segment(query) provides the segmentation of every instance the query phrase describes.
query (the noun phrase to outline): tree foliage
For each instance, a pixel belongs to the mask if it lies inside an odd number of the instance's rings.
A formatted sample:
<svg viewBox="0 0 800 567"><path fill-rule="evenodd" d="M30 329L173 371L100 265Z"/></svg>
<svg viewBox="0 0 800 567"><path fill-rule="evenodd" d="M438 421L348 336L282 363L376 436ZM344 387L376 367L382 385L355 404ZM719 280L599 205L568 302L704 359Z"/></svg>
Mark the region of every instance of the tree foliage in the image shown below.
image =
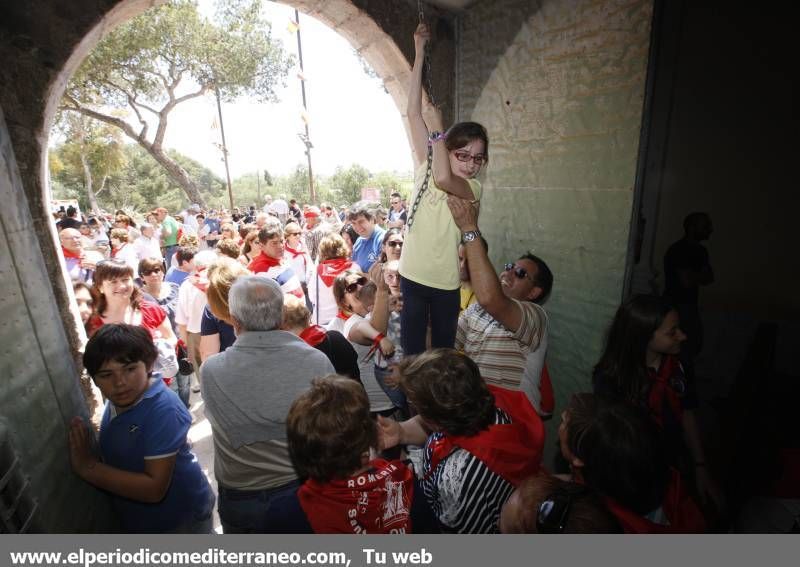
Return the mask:
<svg viewBox="0 0 800 567"><path fill-rule="evenodd" d="M166 171L172 180L180 186L192 202L205 204L195 179L162 148L171 112L181 103L217 91L223 100L233 100L244 95L263 101L276 101L275 89L285 78L291 63L281 47L272 41L270 24L261 18L261 0L221 0L218 5L216 22L209 21L200 14L195 3L190 0L173 0L161 7L152 9L114 30L98 44L70 81L62 102L62 110L80 114L116 127L148 152ZM114 115L113 109L127 111L125 116Z"/></svg>
<svg viewBox="0 0 800 567"><path fill-rule="evenodd" d="M105 185L105 190L97 195L98 204L108 212L121 208L132 211L146 211L161 205L173 211L183 209L190 203L182 189L144 149L133 143L122 147L122 167L108 176ZM88 206L88 195L84 189L80 163L73 159L71 143L67 142L50 151L50 173L54 196L61 198L77 198L85 211ZM196 181L205 202L212 206L220 207L227 202L224 181L211 171L192 159L171 150L167 154L185 169Z"/></svg>
<svg viewBox="0 0 800 567"><path fill-rule="evenodd" d="M80 114L69 114L58 120L66 141L54 155L51 164L51 175L58 176L66 184L76 187L82 185L83 189L82 195L89 209L97 212L98 207L97 195L107 189L108 178L119 172L126 165L126 158L123 149L122 135L119 130L108 125L88 118Z"/></svg>
<svg viewBox="0 0 800 567"><path fill-rule="evenodd" d="M371 175L369 171L361 165L354 164L345 170L342 166L337 167L330 181L331 186L331 190L337 198L336 200L346 203L355 203L361 199L361 189L368 186Z"/></svg>

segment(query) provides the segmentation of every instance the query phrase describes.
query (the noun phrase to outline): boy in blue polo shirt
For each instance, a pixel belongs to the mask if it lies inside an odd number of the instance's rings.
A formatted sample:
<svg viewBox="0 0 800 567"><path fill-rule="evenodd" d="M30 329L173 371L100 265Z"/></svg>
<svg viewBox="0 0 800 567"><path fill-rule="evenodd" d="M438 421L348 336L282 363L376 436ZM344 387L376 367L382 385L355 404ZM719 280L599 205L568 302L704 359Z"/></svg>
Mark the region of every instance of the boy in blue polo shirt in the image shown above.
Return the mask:
<svg viewBox="0 0 800 567"><path fill-rule="evenodd" d="M90 432L80 417L73 418L69 434L70 456L73 470L83 479L101 489L111 493L124 531L135 533L210 533L212 529L212 514L215 498L209 484L187 442L186 436L191 424L191 416L175 393L168 389L159 375L152 372L157 350L148 331L138 326L119 324L103 325L88 343L83 358L85 368L108 401L102 418L99 442L103 460L99 460L90 452Z"/></svg>

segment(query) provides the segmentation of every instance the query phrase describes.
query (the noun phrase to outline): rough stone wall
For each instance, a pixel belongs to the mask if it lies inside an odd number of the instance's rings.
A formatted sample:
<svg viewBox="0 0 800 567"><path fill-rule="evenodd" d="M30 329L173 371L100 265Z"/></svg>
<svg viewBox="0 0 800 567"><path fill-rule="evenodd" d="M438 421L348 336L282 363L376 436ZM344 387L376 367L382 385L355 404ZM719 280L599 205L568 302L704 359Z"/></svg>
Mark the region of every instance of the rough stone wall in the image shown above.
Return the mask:
<svg viewBox="0 0 800 567"><path fill-rule="evenodd" d="M28 517L32 518L27 531L53 533L113 530L107 498L71 473L66 443L69 420L75 415L87 417L63 326L58 324L59 314L39 245L35 226L32 221L11 146L11 141L0 110L0 201L5 204L0 209L0 285L3 291L0 297L0 437L1 454L0 477L6 473L14 455L19 459L15 480L6 488L13 497L22 492L17 518L11 521L14 530L20 530ZM24 489L26 478L30 484Z"/></svg>
<svg viewBox="0 0 800 567"><path fill-rule="evenodd" d="M487 127L490 138L490 161L484 177L484 196L480 224L488 239L495 267L530 250L545 260L555 274L554 290L546 306L550 316L549 367L561 408L571 392L588 389L592 367L598 358L605 330L621 298L634 187L648 55L652 2L648 0L539 0L506 0L474 4L461 18L457 84L458 119L479 121Z"/></svg>

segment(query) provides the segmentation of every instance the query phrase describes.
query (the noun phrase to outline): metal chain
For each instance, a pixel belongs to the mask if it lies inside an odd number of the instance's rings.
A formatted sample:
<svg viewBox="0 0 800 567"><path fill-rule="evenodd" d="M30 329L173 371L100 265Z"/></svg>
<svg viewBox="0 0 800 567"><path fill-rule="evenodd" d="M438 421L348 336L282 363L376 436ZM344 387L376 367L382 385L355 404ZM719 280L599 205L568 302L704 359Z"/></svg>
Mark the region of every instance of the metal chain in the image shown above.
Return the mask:
<svg viewBox="0 0 800 567"><path fill-rule="evenodd" d="M430 47L430 40L426 45L424 59L424 73L427 83L427 90L430 103L435 106L432 83ZM421 0L417 0L419 23L425 23L425 15L423 9L423 4Z"/></svg>
<svg viewBox="0 0 800 567"><path fill-rule="evenodd" d="M432 172L432 156L433 150L431 141L428 141L427 163L425 176L418 193L412 205L411 211L407 220L407 231L410 231L414 222L415 216L424 195L428 188ZM431 75L430 41L426 44L424 60L424 69L427 80L427 91L431 104L435 105L433 94ZM421 0L417 0L419 23L425 23L425 15L423 9L423 4Z"/></svg>
<svg viewBox="0 0 800 567"><path fill-rule="evenodd" d="M407 219L407 231L410 231L414 221L417 210L421 202L422 197L428 188L430 179L432 174L432 156L433 150L431 141L428 143L427 158L427 164L425 176L418 193L412 205L411 211Z"/></svg>

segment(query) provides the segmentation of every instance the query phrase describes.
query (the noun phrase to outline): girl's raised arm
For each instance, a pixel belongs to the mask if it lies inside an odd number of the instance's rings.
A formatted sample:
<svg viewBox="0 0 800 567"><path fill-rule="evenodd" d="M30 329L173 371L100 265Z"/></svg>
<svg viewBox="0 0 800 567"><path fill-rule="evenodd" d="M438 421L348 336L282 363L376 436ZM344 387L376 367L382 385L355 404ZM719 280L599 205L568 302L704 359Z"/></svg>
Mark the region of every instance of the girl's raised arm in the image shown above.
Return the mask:
<svg viewBox="0 0 800 567"><path fill-rule="evenodd" d="M427 160L428 129L423 118L422 109L422 72L425 56L425 47L430 38L430 31L427 24L420 23L414 33L415 57L411 73L408 92L407 116L409 123L415 168Z"/></svg>

